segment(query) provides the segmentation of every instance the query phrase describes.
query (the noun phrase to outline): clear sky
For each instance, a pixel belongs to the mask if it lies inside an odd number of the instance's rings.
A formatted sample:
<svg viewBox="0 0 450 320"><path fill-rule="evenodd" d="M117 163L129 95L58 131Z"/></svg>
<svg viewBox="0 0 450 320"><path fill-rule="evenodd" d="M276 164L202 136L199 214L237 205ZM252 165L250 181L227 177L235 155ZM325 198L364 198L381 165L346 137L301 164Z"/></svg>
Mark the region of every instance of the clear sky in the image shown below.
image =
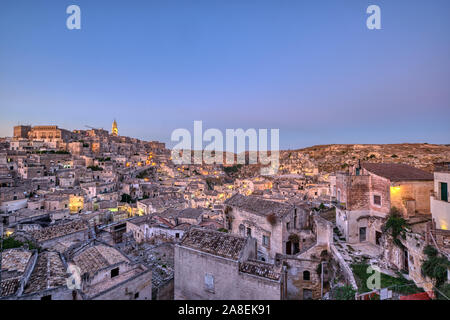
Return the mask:
<svg viewBox="0 0 450 320"><path fill-rule="evenodd" d="M202 120L204 128L280 128L280 147L297 148L318 144L341 143L387 143L410 142L450 143L450 0L196 0L54 0L0 0L0 136L11 136L14 124L55 124L68 129L85 129L86 125L110 130L113 119L117 118L120 134L150 140L169 142L172 131L177 128L186 128L193 132L193 120ZM381 7L382 30L368 30L366 26L366 9L371 3ZM74 3L81 7L81 30L67 30L66 25L66 7Z"/></svg>

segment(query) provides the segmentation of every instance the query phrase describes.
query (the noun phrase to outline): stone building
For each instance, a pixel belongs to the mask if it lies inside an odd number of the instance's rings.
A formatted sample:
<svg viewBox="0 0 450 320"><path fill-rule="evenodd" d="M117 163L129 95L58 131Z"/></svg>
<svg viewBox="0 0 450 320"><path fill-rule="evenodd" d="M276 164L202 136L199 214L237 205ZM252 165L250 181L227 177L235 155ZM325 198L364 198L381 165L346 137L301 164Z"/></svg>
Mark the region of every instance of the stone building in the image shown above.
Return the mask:
<svg viewBox="0 0 450 320"><path fill-rule="evenodd" d="M0 299L14 299L21 294L25 285L27 276L31 273L34 264L37 257L37 252L28 250L23 248L19 248L15 249L7 249L0 253L2 262L0 272L1 276L0 289Z"/></svg>
<svg viewBox="0 0 450 320"><path fill-rule="evenodd" d="M450 212L449 191L448 187L450 183L450 163L443 163L435 166L434 179L434 191L431 196L431 212L435 227L437 229L448 231L450 230Z"/></svg>
<svg viewBox="0 0 450 320"><path fill-rule="evenodd" d="M79 269L81 280L80 297L84 300L151 300L152 296L152 271L141 264L133 263L127 256L117 249L99 241L94 240L75 248L71 248L64 254L69 264L75 266Z"/></svg>
<svg viewBox="0 0 450 320"><path fill-rule="evenodd" d="M14 126L14 128L13 137L17 139L19 138L24 139L28 139L28 134L31 130L31 126L27 125L17 125L19 126Z"/></svg>
<svg viewBox="0 0 450 320"><path fill-rule="evenodd" d="M311 226L310 213L306 207L262 199L255 196L244 196L240 194L236 194L225 201L226 209L225 208L226 220L228 220L228 228L232 233L244 236L249 236L256 239L258 246L258 250L257 254L258 260L270 262L274 262L276 254L294 254L300 251L303 241L301 233L301 229L306 229Z"/></svg>
<svg viewBox="0 0 450 320"><path fill-rule="evenodd" d="M67 266L58 252L50 251L43 251L45 252L39 253L32 272L27 280L26 284L22 293L17 299L30 300L75 300L77 297L77 292L69 288L66 281L68 277L67 270Z"/></svg>
<svg viewBox="0 0 450 320"><path fill-rule="evenodd" d="M336 224L349 243L355 243L368 241L379 246L382 233L382 225L390 212L391 208L396 207L406 219L422 215L430 215L430 202L429 195L433 187L433 175L419 169L404 164L364 163L354 167L350 172L336 174L336 184L330 186L333 191L335 187L337 204L336 213Z"/></svg>
<svg viewBox="0 0 450 320"><path fill-rule="evenodd" d="M240 236L202 228L192 227L183 237L181 243L175 245L175 290L174 295L176 300L188 299L221 300L279 300L284 298L284 279L282 271L282 267L256 260L256 241L250 237L245 238Z"/></svg>
<svg viewBox="0 0 450 320"><path fill-rule="evenodd" d="M52 248L56 244L62 241L83 241L88 239L88 226L86 222L82 220L76 220L72 221L49 226L45 228L38 230L32 231L30 234L32 238L33 242L42 248Z"/></svg>
<svg viewBox="0 0 450 320"><path fill-rule="evenodd" d="M71 140L76 138L75 134L67 130L59 128L55 125L46 125L44 126L36 126L32 127L28 134L29 139L34 140L41 140L47 142L68 142Z"/></svg>

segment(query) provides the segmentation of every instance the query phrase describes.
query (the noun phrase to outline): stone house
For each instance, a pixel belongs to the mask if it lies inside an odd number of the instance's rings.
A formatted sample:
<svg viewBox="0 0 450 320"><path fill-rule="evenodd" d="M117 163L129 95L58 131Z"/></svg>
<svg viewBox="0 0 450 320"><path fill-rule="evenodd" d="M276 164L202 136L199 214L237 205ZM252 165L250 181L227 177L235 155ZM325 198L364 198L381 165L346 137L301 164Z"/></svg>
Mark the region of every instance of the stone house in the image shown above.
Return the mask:
<svg viewBox="0 0 450 320"><path fill-rule="evenodd" d="M82 300L151 300L152 296L152 271L141 264L133 263L127 256L117 249L99 241L94 240L75 248L69 250L64 254L69 264L78 267L81 275L81 282L80 295Z"/></svg>
<svg viewBox="0 0 450 320"><path fill-rule="evenodd" d="M88 226L86 222L82 220L72 220L74 221L60 223L43 228L39 230L32 231L30 234L32 241L43 249L50 248L61 241L82 241L88 239Z"/></svg>
<svg viewBox="0 0 450 320"><path fill-rule="evenodd" d="M284 283L281 268L282 267L256 260L256 241L250 237L245 238L240 236L196 227L192 227L183 237L181 242L175 246L175 273L174 296L176 300L182 299L225 300L278 300L283 299Z"/></svg>
<svg viewBox="0 0 450 320"><path fill-rule="evenodd" d="M379 246L382 233L382 226L392 207L396 207L406 219L421 215L430 215L430 203L429 194L433 187L433 178L432 174L404 164L364 163L356 166L348 173L337 173L335 184L330 186L331 190L336 190L336 224L349 243L355 243L368 241Z"/></svg>
<svg viewBox="0 0 450 320"><path fill-rule="evenodd" d="M448 231L450 230L450 213L449 190L448 186L450 185L450 163L446 163L442 164L435 165L434 180L434 191L431 196L431 212L435 227L437 229Z"/></svg>
<svg viewBox="0 0 450 320"><path fill-rule="evenodd" d="M44 251L38 255L37 259L33 267L33 270L28 279L21 294L17 299L30 300L76 300L78 293L67 286L67 281L68 276L67 272L67 266L59 253L52 251Z"/></svg>
<svg viewBox="0 0 450 320"><path fill-rule="evenodd" d="M225 201L225 220L229 221L227 227L232 233L244 236L249 236L256 239L258 246L258 250L257 254L258 260L270 262L274 262L276 254L294 254L300 251L300 247L302 242L301 231L310 227L310 213L307 208L297 205L278 202L262 199L255 196L244 196L240 194L236 194Z"/></svg>

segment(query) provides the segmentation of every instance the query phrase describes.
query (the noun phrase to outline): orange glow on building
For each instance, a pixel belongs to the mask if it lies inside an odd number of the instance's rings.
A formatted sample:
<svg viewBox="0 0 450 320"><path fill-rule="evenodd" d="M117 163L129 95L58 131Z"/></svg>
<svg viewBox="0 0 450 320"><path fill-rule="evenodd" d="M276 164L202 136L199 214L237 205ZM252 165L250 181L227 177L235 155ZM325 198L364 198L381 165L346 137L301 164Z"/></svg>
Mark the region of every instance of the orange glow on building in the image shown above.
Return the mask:
<svg viewBox="0 0 450 320"><path fill-rule="evenodd" d="M392 194L396 194L396 193L400 192L401 188L400 186L392 186L391 185L390 190Z"/></svg>
<svg viewBox="0 0 450 320"><path fill-rule="evenodd" d="M84 207L84 198L81 196L75 196L71 195L69 199L69 207L70 213L76 213L83 209Z"/></svg>

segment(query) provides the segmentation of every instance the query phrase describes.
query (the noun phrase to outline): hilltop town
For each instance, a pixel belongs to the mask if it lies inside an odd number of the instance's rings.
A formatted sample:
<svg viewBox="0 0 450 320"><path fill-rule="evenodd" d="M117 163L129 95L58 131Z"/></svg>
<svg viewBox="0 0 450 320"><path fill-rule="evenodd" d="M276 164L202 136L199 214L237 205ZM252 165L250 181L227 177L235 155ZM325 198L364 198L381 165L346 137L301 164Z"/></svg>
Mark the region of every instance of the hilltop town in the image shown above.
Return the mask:
<svg viewBox="0 0 450 320"><path fill-rule="evenodd" d="M11 137L0 139L0 232L2 245L0 255L0 300L146 300L203 299L288 300L447 299L450 295L450 210L448 187L450 180L450 146L425 144L359 145L325 145L280 152L280 166L277 175L261 176L258 164L174 164L170 150L162 142L142 140L119 135L118 123L114 120L111 131L91 127L86 130L67 130L54 125L41 126L21 125L14 127ZM380 273L380 287L369 287L367 280L375 271Z"/></svg>

